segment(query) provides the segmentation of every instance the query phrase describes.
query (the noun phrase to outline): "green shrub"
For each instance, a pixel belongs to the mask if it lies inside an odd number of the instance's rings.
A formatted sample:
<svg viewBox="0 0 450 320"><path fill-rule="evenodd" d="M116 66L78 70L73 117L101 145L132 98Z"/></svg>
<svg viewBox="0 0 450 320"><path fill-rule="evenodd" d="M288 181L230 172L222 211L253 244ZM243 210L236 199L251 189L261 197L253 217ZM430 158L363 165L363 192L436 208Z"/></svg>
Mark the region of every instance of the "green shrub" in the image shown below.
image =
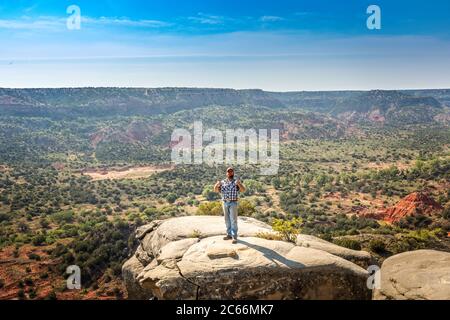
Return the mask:
<svg viewBox="0 0 450 320"><path fill-rule="evenodd" d="M44 218L45 219L41 219L40 222L39 222L42 228L47 229L49 228L50 224L48 220Z"/></svg>
<svg viewBox="0 0 450 320"><path fill-rule="evenodd" d="M256 211L255 206L249 201L245 199L243 199L239 201L238 206L238 214L241 216L252 216Z"/></svg>
<svg viewBox="0 0 450 320"><path fill-rule="evenodd" d="M34 289L33 289L29 291L28 294L29 298L31 299L35 299L37 296L36 290Z"/></svg>
<svg viewBox="0 0 450 320"><path fill-rule="evenodd" d="M450 222L450 205L446 207L445 207L442 213L442 217L445 219L449 220Z"/></svg>
<svg viewBox="0 0 450 320"><path fill-rule="evenodd" d="M326 233L327 234L323 234L319 236L322 239L326 241L331 242L333 241L333 237L330 234Z"/></svg>
<svg viewBox="0 0 450 320"><path fill-rule="evenodd" d="M63 211L53 214L52 217L53 221L61 225L61 224L70 223L74 221L74 213L71 211Z"/></svg>
<svg viewBox="0 0 450 320"><path fill-rule="evenodd" d="M202 194L205 199L209 201L213 201L219 199L220 197L220 195L218 193L214 192L212 186L208 186L206 187L205 187L202 193Z"/></svg>
<svg viewBox="0 0 450 320"><path fill-rule="evenodd" d="M9 214L5 213L0 213L0 223L4 221L8 221L12 218L11 217Z"/></svg>
<svg viewBox="0 0 450 320"><path fill-rule="evenodd" d="M51 291L45 298L45 300L57 300L57 297L55 291Z"/></svg>
<svg viewBox="0 0 450 320"><path fill-rule="evenodd" d="M23 289L19 289L18 292L18 298L22 300L25 299L25 293Z"/></svg>
<svg viewBox="0 0 450 320"><path fill-rule="evenodd" d="M200 204L198 209L196 213L198 215L222 215L223 213L222 205L220 201L215 201L211 202L204 202Z"/></svg>
<svg viewBox="0 0 450 320"><path fill-rule="evenodd" d="M158 210L157 209L153 207L150 207L143 210L144 214L148 217L152 217L157 215L158 214Z"/></svg>
<svg viewBox="0 0 450 320"><path fill-rule="evenodd" d="M264 188L262 184L258 181L249 179L244 182L245 188L246 186L246 190L243 194L244 196L248 196L253 195L256 193L260 193L264 192Z"/></svg>
<svg viewBox="0 0 450 320"><path fill-rule="evenodd" d="M193 231L190 235L189 237L192 238L200 238L202 237L202 233L199 230L195 229L197 230L193 230Z"/></svg>
<svg viewBox="0 0 450 320"><path fill-rule="evenodd" d="M405 237L401 239L396 241L389 247L391 252L392 251L395 255L396 254L404 252L417 250L426 248L423 242L420 242L413 238L409 238Z"/></svg>
<svg viewBox="0 0 450 320"><path fill-rule="evenodd" d="M34 236L32 240L32 244L36 246L40 246L44 244L45 244L46 241L46 237L42 234L37 234L39 235Z"/></svg>
<svg viewBox="0 0 450 320"><path fill-rule="evenodd" d="M407 237L416 239L418 241L427 242L431 240L438 240L438 235L442 233L442 231L440 228L432 230L424 229L411 231L405 236Z"/></svg>
<svg viewBox="0 0 450 320"><path fill-rule="evenodd" d="M340 238L342 239L336 239L332 242L335 244L339 246L354 250L358 250L358 251L362 249L361 246L360 242L356 240L344 238Z"/></svg>
<svg viewBox="0 0 450 320"><path fill-rule="evenodd" d="M386 245L382 240L378 239L372 239L369 243L369 248L372 252L380 254L386 252Z"/></svg>
<svg viewBox="0 0 450 320"><path fill-rule="evenodd" d="M41 260L41 257L38 255L34 253L29 253L28 256L29 259L39 261Z"/></svg>
<svg viewBox="0 0 450 320"><path fill-rule="evenodd" d="M170 203L172 204L173 203L178 199L178 196L177 195L173 193L169 193L166 197L166 200Z"/></svg>
<svg viewBox="0 0 450 320"><path fill-rule="evenodd" d="M34 284L33 280L30 278L26 278L24 281L25 285L28 286L33 286Z"/></svg>

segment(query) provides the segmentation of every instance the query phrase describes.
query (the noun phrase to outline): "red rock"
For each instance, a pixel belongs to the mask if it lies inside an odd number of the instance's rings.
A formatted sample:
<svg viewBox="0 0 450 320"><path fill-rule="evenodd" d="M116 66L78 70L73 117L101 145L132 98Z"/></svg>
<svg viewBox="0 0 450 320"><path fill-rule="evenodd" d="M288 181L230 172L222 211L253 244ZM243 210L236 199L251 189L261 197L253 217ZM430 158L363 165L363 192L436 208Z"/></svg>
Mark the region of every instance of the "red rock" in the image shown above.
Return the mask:
<svg viewBox="0 0 450 320"><path fill-rule="evenodd" d="M391 207L380 213L380 217L381 219L391 223L400 221L403 218L417 214L420 214L428 216L434 216L435 214L443 209L441 205L435 201L432 197L424 193L420 192L415 192L410 194L401 200L395 205Z"/></svg>

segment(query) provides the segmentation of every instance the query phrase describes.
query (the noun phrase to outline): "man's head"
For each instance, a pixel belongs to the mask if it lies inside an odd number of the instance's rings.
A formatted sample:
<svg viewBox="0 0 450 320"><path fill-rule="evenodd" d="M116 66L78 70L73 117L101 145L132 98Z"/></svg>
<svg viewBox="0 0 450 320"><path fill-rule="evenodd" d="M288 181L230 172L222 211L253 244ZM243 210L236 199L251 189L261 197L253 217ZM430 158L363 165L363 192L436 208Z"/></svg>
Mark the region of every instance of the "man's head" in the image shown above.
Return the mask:
<svg viewBox="0 0 450 320"><path fill-rule="evenodd" d="M226 172L227 174L227 178L232 179L234 178L234 169L232 167L228 167Z"/></svg>

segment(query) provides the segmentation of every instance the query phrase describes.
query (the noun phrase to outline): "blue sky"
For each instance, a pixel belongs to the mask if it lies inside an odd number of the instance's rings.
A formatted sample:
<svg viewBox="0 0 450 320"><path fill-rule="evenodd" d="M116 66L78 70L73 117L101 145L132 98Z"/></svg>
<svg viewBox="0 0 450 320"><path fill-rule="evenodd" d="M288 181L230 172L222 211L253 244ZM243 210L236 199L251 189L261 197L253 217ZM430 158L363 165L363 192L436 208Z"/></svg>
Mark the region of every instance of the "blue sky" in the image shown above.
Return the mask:
<svg viewBox="0 0 450 320"><path fill-rule="evenodd" d="M183 86L206 87L259 88L278 91L305 90L432 88L450 87L450 2L441 0L427 1L371 1L357 0L335 1L268 0L252 1L238 0L150 1L72 1L59 0L37 1L18 0L12 1L0 0L0 87L130 86L139 87ZM366 27L367 7L374 3L381 8L382 30L370 30ZM81 8L81 30L68 30L66 26L67 7L74 4Z"/></svg>

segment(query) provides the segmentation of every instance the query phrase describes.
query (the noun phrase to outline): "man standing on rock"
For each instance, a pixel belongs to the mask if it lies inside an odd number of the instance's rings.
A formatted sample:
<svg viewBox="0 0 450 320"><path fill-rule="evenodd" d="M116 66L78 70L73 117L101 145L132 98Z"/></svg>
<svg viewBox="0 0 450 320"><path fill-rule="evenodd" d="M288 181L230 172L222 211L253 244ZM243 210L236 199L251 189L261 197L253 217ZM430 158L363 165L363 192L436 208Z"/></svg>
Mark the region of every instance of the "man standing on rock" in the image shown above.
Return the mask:
<svg viewBox="0 0 450 320"><path fill-rule="evenodd" d="M245 188L239 179L234 179L234 170L231 166L226 171L227 179L221 181L217 181L214 187L214 191L222 194L223 208L225 218L225 222L227 231L227 235L223 240L232 240L233 245L237 243L238 231L238 224L237 220L238 216L238 196L239 192L245 192Z"/></svg>

